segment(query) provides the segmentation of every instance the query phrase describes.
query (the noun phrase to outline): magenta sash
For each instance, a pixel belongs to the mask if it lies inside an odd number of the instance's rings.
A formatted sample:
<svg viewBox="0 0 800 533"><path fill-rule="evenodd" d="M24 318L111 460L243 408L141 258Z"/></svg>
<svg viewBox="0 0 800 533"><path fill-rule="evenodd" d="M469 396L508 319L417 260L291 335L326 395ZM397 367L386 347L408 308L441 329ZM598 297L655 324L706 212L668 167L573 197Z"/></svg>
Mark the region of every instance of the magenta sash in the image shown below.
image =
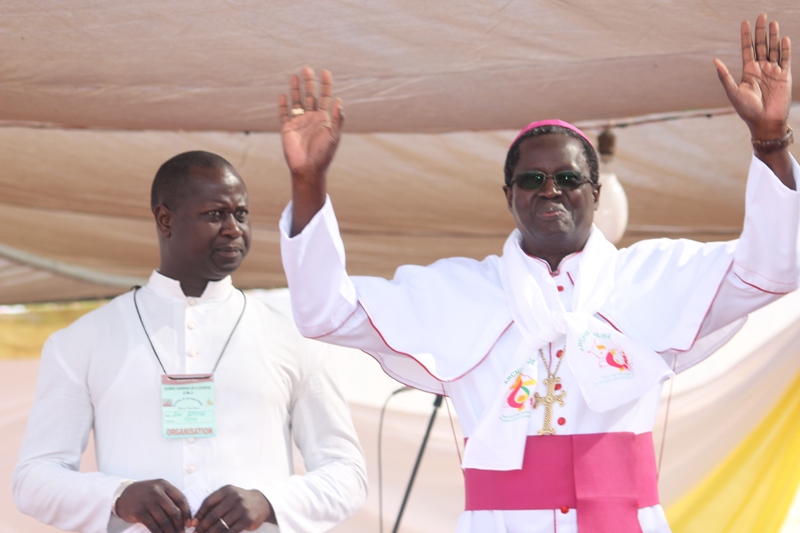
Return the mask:
<svg viewBox="0 0 800 533"><path fill-rule="evenodd" d="M651 433L637 434L626 432L576 435L528 436L522 469L509 471L465 469L466 510L523 510L576 509L579 533L642 533L638 518L638 509L659 504L655 456Z"/></svg>

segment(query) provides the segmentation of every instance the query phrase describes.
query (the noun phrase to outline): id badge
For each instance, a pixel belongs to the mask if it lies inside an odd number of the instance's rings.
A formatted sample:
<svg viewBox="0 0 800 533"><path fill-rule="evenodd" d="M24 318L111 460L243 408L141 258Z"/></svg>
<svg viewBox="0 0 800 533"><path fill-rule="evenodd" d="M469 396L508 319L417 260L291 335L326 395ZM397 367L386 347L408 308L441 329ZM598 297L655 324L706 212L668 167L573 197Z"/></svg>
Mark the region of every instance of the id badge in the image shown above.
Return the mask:
<svg viewBox="0 0 800 533"><path fill-rule="evenodd" d="M162 433L164 438L216 437L215 402L215 388L212 374L187 374L185 375L162 375L161 393L162 397Z"/></svg>

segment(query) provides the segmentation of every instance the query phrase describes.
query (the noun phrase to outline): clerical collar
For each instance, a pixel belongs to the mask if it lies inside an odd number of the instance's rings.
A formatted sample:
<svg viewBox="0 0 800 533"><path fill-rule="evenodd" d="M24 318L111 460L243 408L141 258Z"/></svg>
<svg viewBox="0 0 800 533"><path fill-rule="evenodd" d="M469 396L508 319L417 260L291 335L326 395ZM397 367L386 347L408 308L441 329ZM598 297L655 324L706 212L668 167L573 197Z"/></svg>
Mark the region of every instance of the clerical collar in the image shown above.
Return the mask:
<svg viewBox="0 0 800 533"><path fill-rule="evenodd" d="M188 298L182 291L179 281L163 275L156 270L154 270L149 279L146 287L160 296L186 301ZM205 303L227 299L234 289L230 275L221 280L208 282L202 295L193 299L198 303Z"/></svg>
<svg viewBox="0 0 800 533"><path fill-rule="evenodd" d="M573 270L577 267L580 255L583 250L579 250L568 255L563 258L555 271L552 270L548 262L538 257L524 253L526 260L530 261L547 269L547 272L552 276L556 276L560 275L562 271L568 272Z"/></svg>

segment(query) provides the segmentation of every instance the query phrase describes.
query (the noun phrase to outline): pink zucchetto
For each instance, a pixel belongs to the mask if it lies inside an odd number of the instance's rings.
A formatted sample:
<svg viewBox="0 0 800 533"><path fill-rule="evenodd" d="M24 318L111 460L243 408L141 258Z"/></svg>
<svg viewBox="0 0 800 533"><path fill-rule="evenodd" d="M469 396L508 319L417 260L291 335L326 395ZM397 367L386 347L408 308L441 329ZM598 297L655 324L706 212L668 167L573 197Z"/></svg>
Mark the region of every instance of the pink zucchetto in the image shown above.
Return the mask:
<svg viewBox="0 0 800 533"><path fill-rule="evenodd" d="M531 123L522 130L517 136L511 146L512 146L525 134L531 130L544 126L559 126L574 131L587 141L590 145L592 144L588 137L579 129L573 125L561 120L555 119L551 119L547 120L537 121Z"/></svg>

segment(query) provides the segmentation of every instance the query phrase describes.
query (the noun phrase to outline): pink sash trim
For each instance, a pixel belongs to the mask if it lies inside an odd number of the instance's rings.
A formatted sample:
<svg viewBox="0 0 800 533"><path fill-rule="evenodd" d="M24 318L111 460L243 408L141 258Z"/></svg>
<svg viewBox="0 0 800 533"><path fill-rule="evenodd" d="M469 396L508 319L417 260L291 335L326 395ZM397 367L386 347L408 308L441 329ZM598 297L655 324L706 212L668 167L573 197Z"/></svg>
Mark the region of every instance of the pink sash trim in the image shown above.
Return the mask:
<svg viewBox="0 0 800 533"><path fill-rule="evenodd" d="M641 533L637 509L659 504L655 456L651 433L637 434L625 432L576 435L532 436L527 438L522 469L509 471L465 469L466 510L524 510L577 509L578 530L582 533Z"/></svg>

